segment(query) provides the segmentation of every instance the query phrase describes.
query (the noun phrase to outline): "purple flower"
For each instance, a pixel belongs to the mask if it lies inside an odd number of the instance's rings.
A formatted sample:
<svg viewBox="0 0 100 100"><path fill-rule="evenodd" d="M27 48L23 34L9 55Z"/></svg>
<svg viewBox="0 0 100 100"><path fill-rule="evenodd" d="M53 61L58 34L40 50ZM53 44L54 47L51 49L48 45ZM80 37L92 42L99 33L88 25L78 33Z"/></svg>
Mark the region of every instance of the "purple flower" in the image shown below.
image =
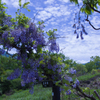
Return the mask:
<svg viewBox="0 0 100 100"><path fill-rule="evenodd" d="M13 24L11 21L12 18L7 16L6 16L4 16L6 17L2 20L4 25L8 25L10 28Z"/></svg>
<svg viewBox="0 0 100 100"><path fill-rule="evenodd" d="M11 75L7 77L8 80L12 80L18 78L21 74L21 70L18 68L16 69L15 70Z"/></svg>
<svg viewBox="0 0 100 100"><path fill-rule="evenodd" d="M70 95L71 93L71 91L69 90L65 92L67 93L65 94Z"/></svg>
<svg viewBox="0 0 100 100"><path fill-rule="evenodd" d="M37 29L34 23L31 23L29 27L29 32L31 33L35 33L33 34L37 33Z"/></svg>
<svg viewBox="0 0 100 100"><path fill-rule="evenodd" d="M34 86L33 88L34 84L32 84L29 91L31 95L32 94L34 93Z"/></svg>
<svg viewBox="0 0 100 100"><path fill-rule="evenodd" d="M72 78L66 75L65 76L65 80L69 81L70 82L74 81L72 79Z"/></svg>
<svg viewBox="0 0 100 100"><path fill-rule="evenodd" d="M39 77L39 78L40 83L43 79L42 77Z"/></svg>
<svg viewBox="0 0 100 100"><path fill-rule="evenodd" d="M73 88L76 88L76 82L73 86L72 84Z"/></svg>
<svg viewBox="0 0 100 100"><path fill-rule="evenodd" d="M3 36L2 34L2 39L3 39L7 40L8 36L8 31L4 31Z"/></svg>
<svg viewBox="0 0 100 100"><path fill-rule="evenodd" d="M29 83L37 81L36 80L36 74L34 70L35 69L24 69L23 73L22 74L21 78L24 82L25 83Z"/></svg>
<svg viewBox="0 0 100 100"><path fill-rule="evenodd" d="M76 69L75 71L72 67L69 71L69 73L74 74L76 74Z"/></svg>
<svg viewBox="0 0 100 100"><path fill-rule="evenodd" d="M5 52L5 50L1 49L0 50L0 54L4 54Z"/></svg>
<svg viewBox="0 0 100 100"><path fill-rule="evenodd" d="M22 79L21 84L21 86L25 86L25 83Z"/></svg>
<svg viewBox="0 0 100 100"><path fill-rule="evenodd" d="M48 69L52 69L52 65L48 63Z"/></svg>
<svg viewBox="0 0 100 100"><path fill-rule="evenodd" d="M36 42L37 40L37 45L40 45L45 46L46 44L46 42L42 34L38 34L37 37Z"/></svg>
<svg viewBox="0 0 100 100"><path fill-rule="evenodd" d="M60 92L63 91L65 90L62 88L60 88Z"/></svg>
<svg viewBox="0 0 100 100"><path fill-rule="evenodd" d="M49 47L49 51L52 52L56 51L58 54L59 50L59 45L57 44L55 39L51 39L53 40L49 40L49 44L50 42L51 44Z"/></svg>
<svg viewBox="0 0 100 100"><path fill-rule="evenodd" d="M77 78L75 82L78 86L80 83L78 79Z"/></svg>
<svg viewBox="0 0 100 100"><path fill-rule="evenodd" d="M78 87L80 83L78 79L77 78L75 82L73 86L72 84L73 88L76 88L77 85Z"/></svg>
<svg viewBox="0 0 100 100"><path fill-rule="evenodd" d="M19 38L21 34L21 30L19 29L17 30L13 30L10 32L12 37L14 37L14 42L18 42L19 40Z"/></svg>
<svg viewBox="0 0 100 100"><path fill-rule="evenodd" d="M23 43L27 43L27 36L26 38L24 31L20 36L21 42Z"/></svg>
<svg viewBox="0 0 100 100"><path fill-rule="evenodd" d="M66 87L69 85L65 84Z"/></svg>

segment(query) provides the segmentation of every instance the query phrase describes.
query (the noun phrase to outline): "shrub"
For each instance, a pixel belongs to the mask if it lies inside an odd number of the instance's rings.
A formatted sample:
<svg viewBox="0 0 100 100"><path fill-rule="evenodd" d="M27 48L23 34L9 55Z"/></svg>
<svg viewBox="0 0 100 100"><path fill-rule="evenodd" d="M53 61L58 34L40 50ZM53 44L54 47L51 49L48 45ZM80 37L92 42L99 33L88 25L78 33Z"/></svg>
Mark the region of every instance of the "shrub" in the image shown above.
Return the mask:
<svg viewBox="0 0 100 100"><path fill-rule="evenodd" d="M97 69L92 69L91 74L95 74L99 72L98 71Z"/></svg>

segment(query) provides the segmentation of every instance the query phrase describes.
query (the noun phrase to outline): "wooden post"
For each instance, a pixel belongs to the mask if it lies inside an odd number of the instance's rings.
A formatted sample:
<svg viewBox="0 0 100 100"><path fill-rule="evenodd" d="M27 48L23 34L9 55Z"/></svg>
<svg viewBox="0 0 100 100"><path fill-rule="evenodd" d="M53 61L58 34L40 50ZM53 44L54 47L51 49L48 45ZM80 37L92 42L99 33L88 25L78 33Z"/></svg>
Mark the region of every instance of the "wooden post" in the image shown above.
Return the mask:
<svg viewBox="0 0 100 100"><path fill-rule="evenodd" d="M60 100L60 87L55 85L56 84L53 84L52 89L52 100Z"/></svg>

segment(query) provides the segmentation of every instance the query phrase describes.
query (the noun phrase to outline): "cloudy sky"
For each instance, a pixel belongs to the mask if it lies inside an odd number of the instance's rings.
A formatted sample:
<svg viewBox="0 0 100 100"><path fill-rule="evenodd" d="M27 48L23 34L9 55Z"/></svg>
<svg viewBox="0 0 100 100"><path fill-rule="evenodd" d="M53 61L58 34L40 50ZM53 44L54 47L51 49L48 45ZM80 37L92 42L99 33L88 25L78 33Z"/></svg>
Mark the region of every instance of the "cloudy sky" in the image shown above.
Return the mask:
<svg viewBox="0 0 100 100"><path fill-rule="evenodd" d="M44 30L45 32L50 30L57 29L57 32L55 33L59 34L60 37L64 37L66 38L61 38L57 39L57 41L59 44L60 48L60 52L64 54L68 57L72 59L77 62L81 63L85 63L89 61L91 56L100 56L100 30L95 30L86 22L84 23L86 31L87 31L88 35L83 35L84 39L82 41L79 37L79 39L76 39L76 35L74 34L74 30L72 27L74 23L75 13L77 13L79 12L79 8L74 4L69 2L69 0L22 0L22 4L26 2L30 2L29 6L28 7L31 11L32 12L28 12L27 10L22 9L22 13L25 13L26 16L30 18L34 18L35 14L38 12L37 16L35 18L35 23L37 23L37 21L44 20L50 18L49 20L45 22L45 26ZM10 15L12 15L12 17L15 17L15 13L19 7L18 4L18 0L3 0L1 1L5 2L7 7L8 7L7 12ZM89 17L89 18L94 26L98 28L100 25L99 14L95 13L93 15ZM13 50L9 53L13 53L16 51L14 50ZM80 4L81 6L81 0L79 0ZM84 18L84 16L82 15L83 17L81 18Z"/></svg>

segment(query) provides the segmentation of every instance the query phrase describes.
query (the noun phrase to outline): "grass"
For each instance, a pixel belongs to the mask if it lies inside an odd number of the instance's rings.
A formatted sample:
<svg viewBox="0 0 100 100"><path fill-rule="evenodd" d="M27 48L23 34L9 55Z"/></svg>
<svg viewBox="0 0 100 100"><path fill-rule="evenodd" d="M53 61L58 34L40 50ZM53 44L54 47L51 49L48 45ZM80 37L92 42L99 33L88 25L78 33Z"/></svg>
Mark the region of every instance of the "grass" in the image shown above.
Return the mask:
<svg viewBox="0 0 100 100"><path fill-rule="evenodd" d="M6 96L5 94L0 97L0 100L47 100L51 100L52 96L52 92L51 88L43 88L41 84L37 85L35 85L34 88L34 93L32 95L29 93L29 89L25 90L16 91L15 93L9 96ZM49 99L47 99L47 98L48 98Z"/></svg>
<svg viewBox="0 0 100 100"><path fill-rule="evenodd" d="M100 73L93 74L89 73L86 74L78 77L78 80L82 81L86 81L91 79L92 78L97 77L95 76L100 76Z"/></svg>

